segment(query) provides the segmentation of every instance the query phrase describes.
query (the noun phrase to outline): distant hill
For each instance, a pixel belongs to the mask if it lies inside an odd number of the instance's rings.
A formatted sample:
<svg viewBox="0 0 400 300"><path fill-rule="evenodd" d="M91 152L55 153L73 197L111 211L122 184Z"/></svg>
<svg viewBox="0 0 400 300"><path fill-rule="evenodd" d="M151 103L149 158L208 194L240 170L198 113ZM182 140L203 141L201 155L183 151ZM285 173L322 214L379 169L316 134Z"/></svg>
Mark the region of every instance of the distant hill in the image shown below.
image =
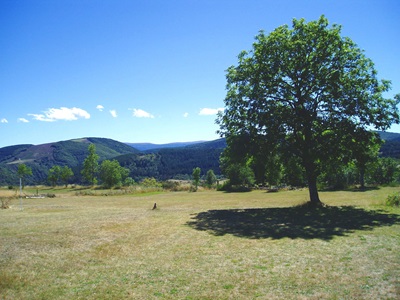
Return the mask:
<svg viewBox="0 0 400 300"><path fill-rule="evenodd" d="M385 141L380 150L380 156L383 157L390 157L400 159L400 133L384 132L379 132L381 138Z"/></svg>
<svg viewBox="0 0 400 300"><path fill-rule="evenodd" d="M16 173L17 167L19 163L24 163L31 168L33 172L33 176L27 177L27 184L38 184L46 182L48 169L55 165L71 167L79 177L79 169L88 153L88 147L90 143L96 144L96 152L99 156L100 160L110 159L123 154L139 152L139 151L123 143L109 139L103 138L82 138L72 140L36 145L18 145L0 148L0 185L5 185L12 184L18 181Z"/></svg>
<svg viewBox="0 0 400 300"><path fill-rule="evenodd" d="M174 178L181 179L190 178L194 168L199 167L202 171L203 176L208 170L212 169L216 175L221 174L219 166L219 159L222 152L226 145L225 138L213 141L188 143L186 146L182 146L182 143L175 143L180 146L174 148L170 147L165 147L149 149L141 153L136 153L123 155L115 158L120 162L121 166L125 167L131 170L130 176L137 181L145 177L154 177L158 179L163 180Z"/></svg>
<svg viewBox="0 0 400 300"><path fill-rule="evenodd" d="M391 141L395 140L400 141L400 133L386 132L381 131L377 131L382 139L386 141Z"/></svg>
<svg viewBox="0 0 400 300"><path fill-rule="evenodd" d="M125 143L128 145L140 151L149 151L166 148L174 148L183 147L196 144L202 143L205 141L195 141L191 142L179 142L162 144L144 143Z"/></svg>

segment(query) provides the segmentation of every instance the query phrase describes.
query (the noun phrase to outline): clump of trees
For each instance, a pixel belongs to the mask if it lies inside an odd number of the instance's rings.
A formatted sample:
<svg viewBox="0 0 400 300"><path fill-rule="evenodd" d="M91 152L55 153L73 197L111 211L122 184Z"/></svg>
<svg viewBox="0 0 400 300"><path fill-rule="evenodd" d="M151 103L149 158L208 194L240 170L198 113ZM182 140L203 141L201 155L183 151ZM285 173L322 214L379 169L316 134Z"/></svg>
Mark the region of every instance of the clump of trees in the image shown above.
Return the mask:
<svg viewBox="0 0 400 300"><path fill-rule="evenodd" d="M283 180L304 182L308 185L310 202L315 205L321 205L317 187L319 179L325 174L334 174L334 169L343 168L352 163L360 175L362 185L368 165L376 161L376 150L381 142L379 137L369 129L387 130L393 123L399 123L399 114L397 106L400 102L400 93L391 99L382 96L390 90L390 80L378 80L374 64L350 38L341 36L341 26L335 25L329 26L327 19L322 15L318 20L307 23L304 19L294 19L291 28L286 25L277 28L269 34L261 32L257 35L251 51L239 53L237 66L230 66L227 71L227 94L225 100L225 110L219 114L217 121L220 127L219 133L222 137L226 137L227 145L222 157L222 167L233 185L237 180L251 184L250 169L258 182L276 183Z"/></svg>
<svg viewBox="0 0 400 300"><path fill-rule="evenodd" d="M67 188L69 180L74 176L74 174L71 168L67 166L62 166L64 167L58 166L56 165L49 169L48 176L48 180L52 186L55 186L61 181Z"/></svg>

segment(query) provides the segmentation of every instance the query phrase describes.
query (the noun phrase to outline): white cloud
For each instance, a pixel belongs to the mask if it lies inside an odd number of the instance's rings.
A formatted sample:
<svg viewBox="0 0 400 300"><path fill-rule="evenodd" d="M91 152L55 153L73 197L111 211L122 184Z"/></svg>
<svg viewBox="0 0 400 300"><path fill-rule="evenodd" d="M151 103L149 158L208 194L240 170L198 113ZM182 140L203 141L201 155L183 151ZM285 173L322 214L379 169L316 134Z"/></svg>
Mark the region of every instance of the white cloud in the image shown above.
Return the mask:
<svg viewBox="0 0 400 300"><path fill-rule="evenodd" d="M82 109L74 107L72 108L60 107L62 108L51 108L46 111L42 112L45 114L27 114L31 116L36 120L41 121L51 122L59 120L65 120L69 121L76 120L79 118L83 118L88 119L90 118L90 114L86 111Z"/></svg>
<svg viewBox="0 0 400 300"><path fill-rule="evenodd" d="M223 108L215 108L217 109L209 108L202 108L199 113L199 115L214 115L218 113L219 111L223 111Z"/></svg>
<svg viewBox="0 0 400 300"><path fill-rule="evenodd" d="M138 109L134 108L133 111L133 115L134 117L143 118L153 118L155 117L151 114L141 109Z"/></svg>
<svg viewBox="0 0 400 300"><path fill-rule="evenodd" d="M97 109L100 111L103 111L104 107L105 106L99 105L97 105L96 108Z"/></svg>
<svg viewBox="0 0 400 300"><path fill-rule="evenodd" d="M187 118L189 115L188 111L187 113L186 111L183 115L184 118Z"/></svg>
<svg viewBox="0 0 400 300"><path fill-rule="evenodd" d="M29 121L27 119L23 118L18 118L18 120L16 121L24 123L29 123Z"/></svg>
<svg viewBox="0 0 400 300"><path fill-rule="evenodd" d="M4 118L3 119L2 118L0 122L3 123L8 123L8 120Z"/></svg>
<svg viewBox="0 0 400 300"><path fill-rule="evenodd" d="M111 110L109 111L112 116L112 117L116 118L117 117L117 113L116 110Z"/></svg>

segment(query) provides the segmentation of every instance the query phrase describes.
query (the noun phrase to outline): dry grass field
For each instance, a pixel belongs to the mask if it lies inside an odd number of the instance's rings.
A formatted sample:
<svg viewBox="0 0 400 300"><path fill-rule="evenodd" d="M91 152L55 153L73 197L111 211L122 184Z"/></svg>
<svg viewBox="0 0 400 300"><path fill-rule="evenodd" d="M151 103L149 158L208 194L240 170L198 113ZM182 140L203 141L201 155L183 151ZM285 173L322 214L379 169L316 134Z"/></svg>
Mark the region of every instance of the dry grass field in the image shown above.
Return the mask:
<svg viewBox="0 0 400 300"><path fill-rule="evenodd" d="M172 192L111 196L77 196L71 192L58 192L56 198L23 199L22 210L18 199L13 201L10 208L0 210L0 299L400 299L400 210L383 206L386 197L400 188L381 188L362 192L321 192L321 199L329 206L313 210L298 206L307 199L307 191L284 191L276 193L257 191L246 193L228 193L212 191L186 192ZM151 209L156 201L158 209Z"/></svg>

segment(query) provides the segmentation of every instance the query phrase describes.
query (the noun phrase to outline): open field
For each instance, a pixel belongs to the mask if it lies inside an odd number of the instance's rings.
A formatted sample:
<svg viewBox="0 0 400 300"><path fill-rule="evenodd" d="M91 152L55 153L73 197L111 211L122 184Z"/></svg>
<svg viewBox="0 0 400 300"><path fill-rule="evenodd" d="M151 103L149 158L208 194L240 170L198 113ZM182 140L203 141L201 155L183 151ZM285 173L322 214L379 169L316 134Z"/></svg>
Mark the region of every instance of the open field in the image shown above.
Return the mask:
<svg viewBox="0 0 400 300"><path fill-rule="evenodd" d="M308 190L271 193L257 191L246 193L227 193L212 191L203 191L195 193L177 192L113 196L76 196L73 192L57 194L57 198L23 199L22 211L18 200L14 200L9 209L0 210L0 299L400 299L400 209L382 206L387 195L400 189L387 187L363 192L321 192L321 199L330 206L312 211L295 205L303 203L308 197ZM159 209L151 210L155 201Z"/></svg>

